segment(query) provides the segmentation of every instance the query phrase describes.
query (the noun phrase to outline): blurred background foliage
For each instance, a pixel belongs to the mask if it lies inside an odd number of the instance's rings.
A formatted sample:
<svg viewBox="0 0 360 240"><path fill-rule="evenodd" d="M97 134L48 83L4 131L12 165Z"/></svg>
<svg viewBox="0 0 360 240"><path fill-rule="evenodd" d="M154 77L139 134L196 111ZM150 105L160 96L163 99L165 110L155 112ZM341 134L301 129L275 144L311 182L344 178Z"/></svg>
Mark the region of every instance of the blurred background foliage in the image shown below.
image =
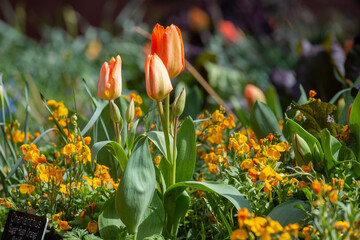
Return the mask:
<svg viewBox="0 0 360 240"><path fill-rule="evenodd" d="M35 123L44 123L47 116L41 102L39 91L48 99L63 100L66 106L74 111L73 94L75 88L78 112L86 118L90 117L93 110L81 79L86 81L93 95L96 94L98 74L103 62L118 54L122 56L123 68L123 94L128 95L131 91L146 96L143 65L150 46L145 32L150 32L156 23L166 26L174 23L181 29L184 40L186 58L208 82L225 102L229 108L247 108L243 95L244 86L248 83L253 83L274 98L279 98L282 110L300 96L299 83L307 90L315 89L323 100L329 100L333 95L358 77L360 66L359 61L360 51L353 50L359 42L360 22L360 4L358 0L331 1L319 0L291 0L287 1L267 0L179 0L173 1L137 0L125 1L111 0L99 1L41 0L23 1L1 0L0 5L0 68L13 113L18 108L22 109L26 104L24 97L25 80L29 85L31 116ZM176 93L184 85L188 90L188 102L184 116L189 114L195 119L203 109L212 109L216 104L213 97L209 95L189 72L185 72L175 79ZM150 107L150 102L147 97L143 97L145 103L142 108L145 113ZM16 117L21 123L23 111L16 111Z"/></svg>

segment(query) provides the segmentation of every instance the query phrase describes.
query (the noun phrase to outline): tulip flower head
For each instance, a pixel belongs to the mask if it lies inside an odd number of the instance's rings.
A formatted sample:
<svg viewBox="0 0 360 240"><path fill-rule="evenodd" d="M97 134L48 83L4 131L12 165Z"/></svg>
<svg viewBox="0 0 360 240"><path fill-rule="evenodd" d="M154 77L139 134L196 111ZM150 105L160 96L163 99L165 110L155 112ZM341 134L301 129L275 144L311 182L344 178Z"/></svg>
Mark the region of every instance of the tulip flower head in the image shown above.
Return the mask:
<svg viewBox="0 0 360 240"><path fill-rule="evenodd" d="M121 59L119 55L118 55L115 60L114 56L109 62L110 63L104 62L104 63L100 71L97 92L97 96L102 99L107 100L115 99L121 96L122 87L121 66Z"/></svg>
<svg viewBox="0 0 360 240"><path fill-rule="evenodd" d="M257 100L261 101L265 103L266 103L266 99L264 94L262 90L254 85L252 84L247 84L245 87L244 91L244 95L250 109L254 105L256 101Z"/></svg>
<svg viewBox="0 0 360 240"><path fill-rule="evenodd" d="M151 53L154 54L156 53L163 62L166 68L171 79L175 77L181 73L184 69L185 65L184 50L182 37L179 28L173 24L165 29L162 25L157 24L154 28L152 33L151 46Z"/></svg>
<svg viewBox="0 0 360 240"><path fill-rule="evenodd" d="M164 64L160 58L156 54L152 55L151 54L146 58L144 66L145 70L146 86L147 93L150 98L155 101L158 102L162 100L171 92L173 88L170 80L168 72Z"/></svg>

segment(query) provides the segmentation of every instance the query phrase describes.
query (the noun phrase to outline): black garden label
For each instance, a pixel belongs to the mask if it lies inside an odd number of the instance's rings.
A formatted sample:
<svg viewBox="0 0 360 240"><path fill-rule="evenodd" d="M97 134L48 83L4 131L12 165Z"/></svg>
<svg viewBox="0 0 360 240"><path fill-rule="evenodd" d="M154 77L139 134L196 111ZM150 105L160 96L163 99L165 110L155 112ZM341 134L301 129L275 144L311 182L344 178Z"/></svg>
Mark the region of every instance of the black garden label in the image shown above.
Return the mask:
<svg viewBox="0 0 360 240"><path fill-rule="evenodd" d="M3 234L1 240L42 240L44 237L46 228L48 223L48 219L46 217L42 217L26 213L10 210L8 215Z"/></svg>

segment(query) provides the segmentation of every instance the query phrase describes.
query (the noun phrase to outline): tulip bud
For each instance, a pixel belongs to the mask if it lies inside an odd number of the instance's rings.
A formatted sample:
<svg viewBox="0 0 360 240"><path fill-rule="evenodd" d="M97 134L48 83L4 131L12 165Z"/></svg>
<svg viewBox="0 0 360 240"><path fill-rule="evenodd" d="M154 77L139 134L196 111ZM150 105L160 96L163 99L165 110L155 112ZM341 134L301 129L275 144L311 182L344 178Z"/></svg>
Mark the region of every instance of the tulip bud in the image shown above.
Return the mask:
<svg viewBox="0 0 360 240"><path fill-rule="evenodd" d="M258 100L264 103L266 103L266 99L264 94L262 90L254 85L252 84L247 84L244 90L244 95L246 100L248 104L249 109L255 104L256 100Z"/></svg>
<svg viewBox="0 0 360 240"><path fill-rule="evenodd" d="M127 123L131 123L133 120L135 116L135 111L134 100L135 99L131 98L129 105L126 112L126 119Z"/></svg>
<svg viewBox="0 0 360 240"><path fill-rule="evenodd" d="M114 102L115 101L110 101L110 117L113 122L117 123L121 121L121 116L120 111L118 107Z"/></svg>
<svg viewBox="0 0 360 240"><path fill-rule="evenodd" d="M102 67L100 71L97 92L97 96L105 100L109 100L118 98L121 94L122 88L121 65L121 59L119 55L115 58L117 59L113 58L108 62L110 63L105 62Z"/></svg>
<svg viewBox="0 0 360 240"><path fill-rule="evenodd" d="M151 46L151 54L157 54L163 62L168 72L170 79L174 78L181 73L184 69L185 65L184 50L182 37L181 32L178 27L173 24L165 29L162 25L157 24L154 28L152 33Z"/></svg>
<svg viewBox="0 0 360 240"><path fill-rule="evenodd" d="M170 80L168 72L165 66L159 57L155 54L153 55L148 55L145 61L144 68L145 68L146 86L147 93L150 98L155 101L158 102L162 100L171 92L173 88Z"/></svg>
<svg viewBox="0 0 360 240"><path fill-rule="evenodd" d="M312 158L312 154L310 149L308 145L305 140L301 137L294 131L293 133L292 140L293 147L296 161L299 166L306 165L310 162Z"/></svg>
<svg viewBox="0 0 360 240"><path fill-rule="evenodd" d="M172 105L172 112L175 116L179 117L182 113L184 109L186 100L186 92L184 87L178 96L177 96Z"/></svg>

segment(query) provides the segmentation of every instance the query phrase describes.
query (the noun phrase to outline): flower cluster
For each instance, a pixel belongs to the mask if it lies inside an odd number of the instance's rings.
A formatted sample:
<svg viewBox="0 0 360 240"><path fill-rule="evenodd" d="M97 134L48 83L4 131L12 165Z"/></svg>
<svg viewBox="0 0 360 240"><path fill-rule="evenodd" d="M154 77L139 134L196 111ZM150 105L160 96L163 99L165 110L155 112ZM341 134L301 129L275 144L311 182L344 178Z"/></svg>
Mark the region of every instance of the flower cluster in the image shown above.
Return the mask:
<svg viewBox="0 0 360 240"><path fill-rule="evenodd" d="M299 223L292 224L282 227L278 221L271 220L270 218L267 218L251 215L246 207L238 210L238 219L239 229L233 230L231 237L232 240L245 240L250 238L253 239L256 237L260 237L261 240L274 239L289 240L293 236L298 238L299 232Z"/></svg>
<svg viewBox="0 0 360 240"><path fill-rule="evenodd" d="M267 196L271 190L273 186L277 186L279 182L283 180L283 176L275 170L278 165L277 163L280 159L283 153L289 151L289 145L285 142L279 142L277 138L271 133L265 138L258 141L252 135L249 141L247 136L240 132L236 132L230 139L228 148L233 150L238 155L234 158L239 161L240 168L247 171L247 175L252 181L254 185L258 179L265 183L264 190Z"/></svg>

